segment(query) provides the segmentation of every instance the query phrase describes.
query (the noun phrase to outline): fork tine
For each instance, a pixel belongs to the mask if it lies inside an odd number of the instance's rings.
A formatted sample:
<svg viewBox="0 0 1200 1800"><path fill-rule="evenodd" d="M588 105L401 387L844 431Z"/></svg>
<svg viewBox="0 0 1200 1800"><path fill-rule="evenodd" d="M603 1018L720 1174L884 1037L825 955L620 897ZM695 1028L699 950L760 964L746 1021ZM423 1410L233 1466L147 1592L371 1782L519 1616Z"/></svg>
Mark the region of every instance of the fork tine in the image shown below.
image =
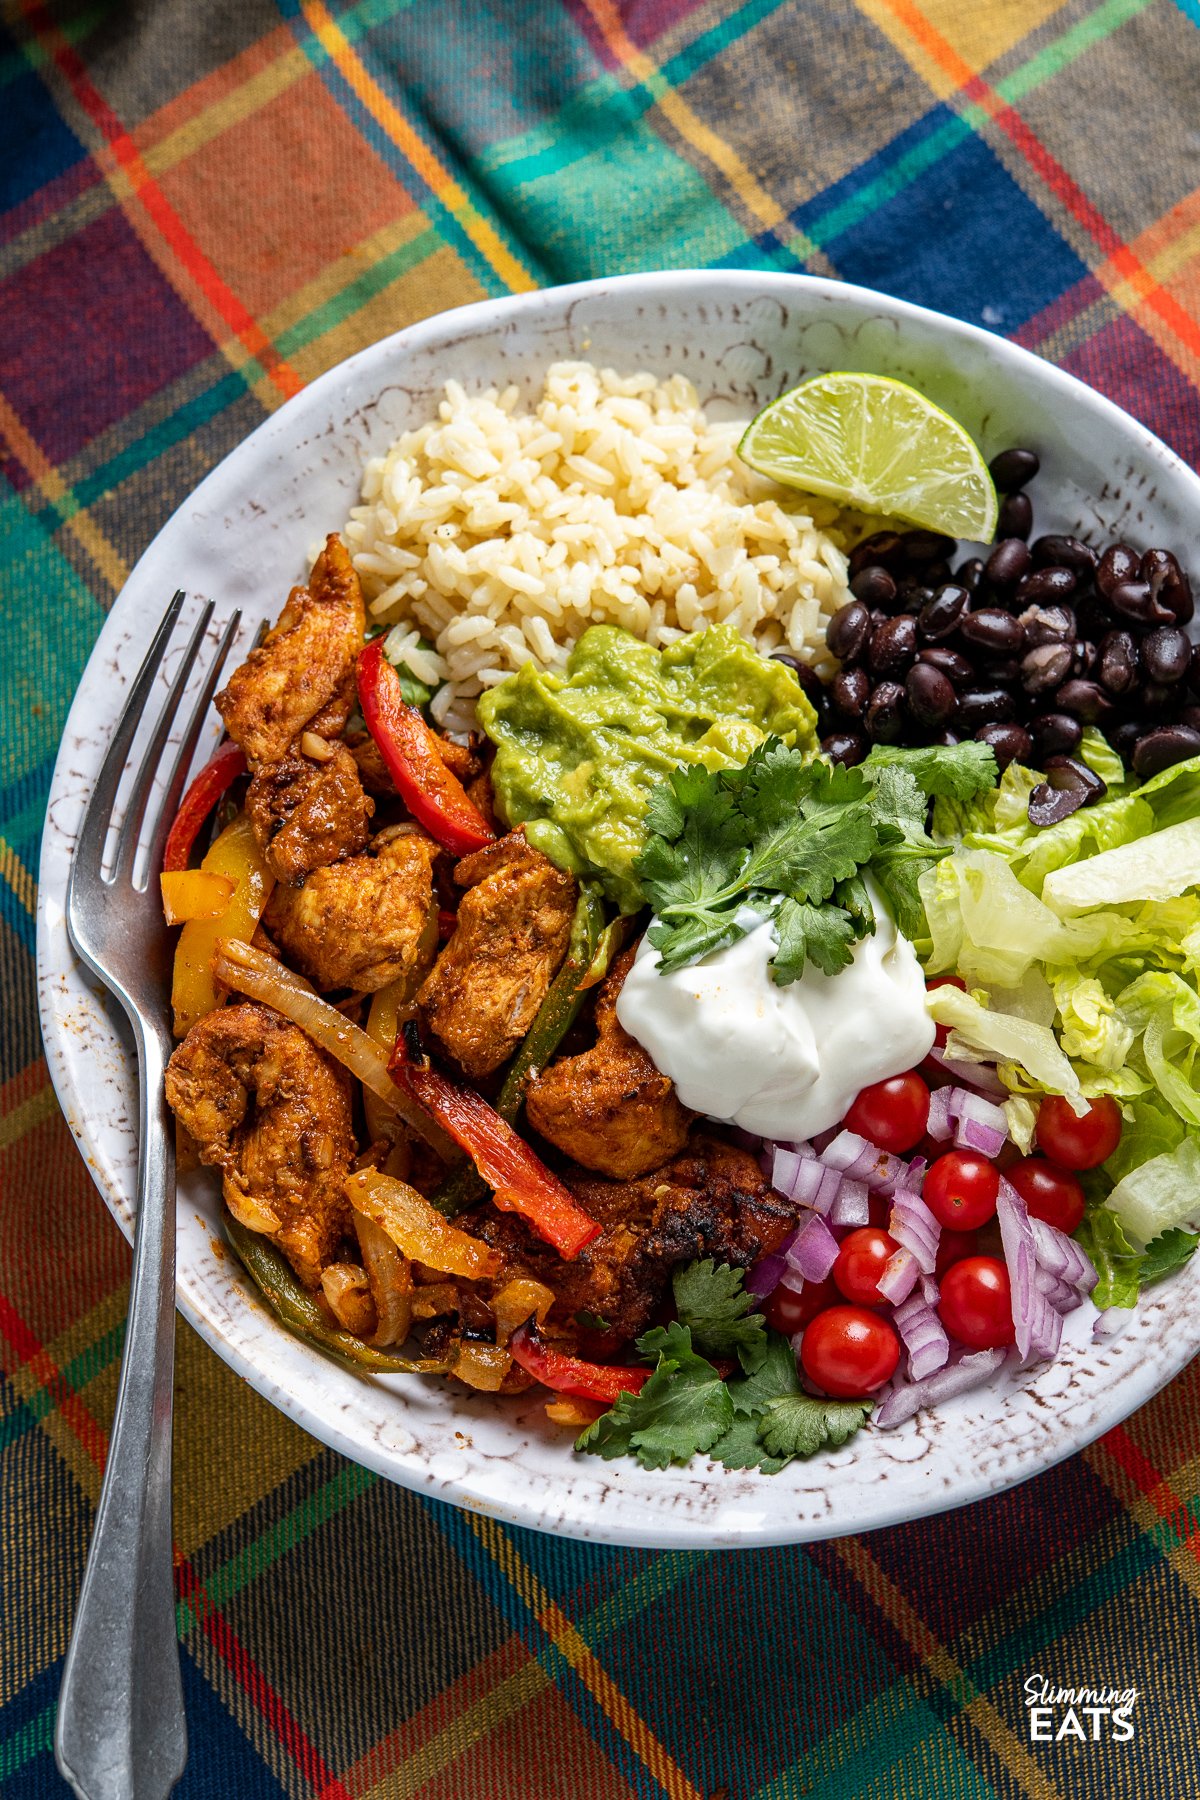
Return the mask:
<svg viewBox="0 0 1200 1800"><path fill-rule="evenodd" d="M82 821L72 863L72 884L77 873L88 878L99 878L109 823L128 753L153 687L168 644L185 601L184 590L177 590L156 632L131 689L124 709L111 739Z"/></svg>
<svg viewBox="0 0 1200 1800"><path fill-rule="evenodd" d="M132 870L145 811L162 756L214 610L213 603L208 601L193 629L167 696L161 707L154 731L132 779L113 860L112 876L114 880L129 876Z"/></svg>
<svg viewBox="0 0 1200 1800"><path fill-rule="evenodd" d="M160 866L167 836L179 805L185 780L207 712L241 621L241 609L234 609L219 640L210 670L196 698L182 738L170 768L158 817L148 843L149 871L152 880Z"/></svg>

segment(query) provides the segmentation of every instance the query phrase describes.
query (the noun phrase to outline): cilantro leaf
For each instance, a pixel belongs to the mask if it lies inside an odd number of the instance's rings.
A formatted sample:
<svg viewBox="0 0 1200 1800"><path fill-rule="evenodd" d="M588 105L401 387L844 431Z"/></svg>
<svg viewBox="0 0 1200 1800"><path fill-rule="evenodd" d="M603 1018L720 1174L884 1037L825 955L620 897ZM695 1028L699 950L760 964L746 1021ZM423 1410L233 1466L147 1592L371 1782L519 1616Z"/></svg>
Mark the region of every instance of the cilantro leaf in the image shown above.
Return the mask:
<svg viewBox="0 0 1200 1800"><path fill-rule="evenodd" d="M866 786L857 770L816 760L805 766L806 783L799 804L778 815L774 806L763 806L750 818L756 829L753 847L743 873L744 885L787 893L797 900L824 901L838 882L854 876L876 849L877 838Z"/></svg>
<svg viewBox="0 0 1200 1800"><path fill-rule="evenodd" d="M763 1360L753 1372L729 1382L729 1389L735 1412L740 1416L755 1416L776 1398L801 1393L795 1355L789 1339L777 1331L769 1328L766 1335L766 1350Z"/></svg>
<svg viewBox="0 0 1200 1800"><path fill-rule="evenodd" d="M657 1367L638 1394L622 1393L616 1403L580 1435L575 1444L577 1451L595 1453L609 1460L632 1452L647 1469L664 1469L673 1462L686 1463L694 1453L709 1450L730 1426L734 1415L730 1393L714 1367L692 1349L690 1330L674 1321L670 1326L645 1333L637 1342L640 1353L658 1356Z"/></svg>
<svg viewBox="0 0 1200 1800"><path fill-rule="evenodd" d="M758 1421L758 1434L761 1442L772 1456L785 1459L795 1456L808 1457L827 1445L834 1447L842 1446L862 1425L871 1409L871 1401L847 1401L820 1399L803 1394L783 1396L770 1402Z"/></svg>
<svg viewBox="0 0 1200 1800"><path fill-rule="evenodd" d="M1180 1228L1173 1228L1163 1232L1149 1242L1140 1260L1139 1276L1141 1286L1147 1286L1165 1277L1189 1261L1200 1244L1200 1233L1190 1233Z"/></svg>
<svg viewBox="0 0 1200 1800"><path fill-rule="evenodd" d="M903 765L884 763L877 769L871 803L878 829L879 847L870 863L870 871L882 891L900 930L909 938L919 936L924 928L924 912L918 885L922 873L949 852L949 846L936 846L926 830L927 797L911 770Z"/></svg>
<svg viewBox="0 0 1200 1800"><path fill-rule="evenodd" d="M766 1324L761 1312L752 1311L753 1297L744 1291L744 1270L708 1260L698 1261L676 1271L672 1283L680 1323L690 1329L694 1343L711 1355L728 1355L736 1353L744 1369L752 1371L760 1367L767 1354Z"/></svg>
<svg viewBox="0 0 1200 1800"><path fill-rule="evenodd" d="M1128 1241L1117 1214L1109 1207L1102 1205L1089 1209L1075 1234L1097 1269L1099 1280L1091 1296L1096 1307L1102 1310L1112 1306L1131 1307L1136 1304L1139 1286L1137 1265L1141 1259Z"/></svg>
<svg viewBox="0 0 1200 1800"><path fill-rule="evenodd" d="M772 978L778 985L786 985L800 978L809 959L827 976L834 975L851 963L854 944L862 934L848 912L835 905L817 905L784 898L776 914L777 949L772 962Z"/></svg>
<svg viewBox="0 0 1200 1800"><path fill-rule="evenodd" d="M943 796L965 802L977 794L996 787L998 771L994 753L989 745L969 740L953 746L932 746L921 748L876 745L861 767L868 772L889 767L900 767L912 776L928 797Z"/></svg>
<svg viewBox="0 0 1200 1800"><path fill-rule="evenodd" d="M709 1453L713 1459L731 1470L756 1469L765 1474L779 1473L791 1458L786 1456L778 1457L769 1454L758 1437L758 1419L748 1415L738 1415L727 1431L712 1447Z"/></svg>

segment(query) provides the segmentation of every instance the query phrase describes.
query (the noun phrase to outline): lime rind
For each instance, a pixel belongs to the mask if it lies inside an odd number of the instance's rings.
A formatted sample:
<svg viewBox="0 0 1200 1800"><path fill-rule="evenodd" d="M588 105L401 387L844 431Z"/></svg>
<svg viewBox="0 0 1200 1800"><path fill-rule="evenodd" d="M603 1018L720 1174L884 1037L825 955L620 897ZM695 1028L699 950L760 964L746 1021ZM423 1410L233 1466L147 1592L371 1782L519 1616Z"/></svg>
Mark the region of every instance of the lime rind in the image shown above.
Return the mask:
<svg viewBox="0 0 1200 1800"><path fill-rule="evenodd" d="M978 446L958 422L914 388L892 378L852 372L835 372L813 378L772 401L746 428L738 452L750 468L781 483L871 514L884 515L960 539L987 543L994 535L998 514L997 492Z"/></svg>

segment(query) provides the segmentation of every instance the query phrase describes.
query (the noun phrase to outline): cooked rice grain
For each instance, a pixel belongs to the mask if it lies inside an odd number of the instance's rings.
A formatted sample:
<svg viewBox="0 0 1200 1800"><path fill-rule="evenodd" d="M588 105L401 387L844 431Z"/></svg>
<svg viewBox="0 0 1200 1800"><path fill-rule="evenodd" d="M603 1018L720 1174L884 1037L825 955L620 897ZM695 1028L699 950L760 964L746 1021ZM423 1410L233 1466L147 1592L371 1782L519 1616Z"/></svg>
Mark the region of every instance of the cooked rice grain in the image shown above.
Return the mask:
<svg viewBox="0 0 1200 1800"><path fill-rule="evenodd" d="M821 664L827 618L849 597L836 506L783 490L746 470L735 455L740 426L709 423L686 377L621 376L583 362L552 365L534 410L524 410L517 387L472 395L448 381L437 419L401 436L386 455L367 464L362 496L344 531L374 619L397 627L390 645L425 681L444 681L432 711L447 729L470 729L477 694L529 661L560 668L579 635L594 622L619 625L659 647L715 621L730 621L764 653L783 648ZM435 653L416 650L418 632L435 645Z"/></svg>

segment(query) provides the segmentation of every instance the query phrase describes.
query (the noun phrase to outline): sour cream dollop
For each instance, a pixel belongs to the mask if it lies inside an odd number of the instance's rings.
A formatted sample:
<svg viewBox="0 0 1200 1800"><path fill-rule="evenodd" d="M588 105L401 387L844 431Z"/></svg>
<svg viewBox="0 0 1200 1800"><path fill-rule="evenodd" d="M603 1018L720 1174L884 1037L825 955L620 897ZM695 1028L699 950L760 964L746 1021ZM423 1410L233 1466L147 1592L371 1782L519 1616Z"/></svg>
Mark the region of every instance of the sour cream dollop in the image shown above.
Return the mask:
<svg viewBox="0 0 1200 1800"><path fill-rule="evenodd" d="M857 944L851 964L831 978L809 964L800 980L782 987L772 980L768 964L777 944L771 921L758 922L741 940L686 968L660 975L658 954L644 937L617 1001L618 1021L674 1082L681 1102L693 1110L767 1138L800 1141L838 1124L861 1088L916 1066L933 1047L935 1031L927 1010L924 978L911 944L898 931L881 904L876 905L876 933Z"/></svg>

